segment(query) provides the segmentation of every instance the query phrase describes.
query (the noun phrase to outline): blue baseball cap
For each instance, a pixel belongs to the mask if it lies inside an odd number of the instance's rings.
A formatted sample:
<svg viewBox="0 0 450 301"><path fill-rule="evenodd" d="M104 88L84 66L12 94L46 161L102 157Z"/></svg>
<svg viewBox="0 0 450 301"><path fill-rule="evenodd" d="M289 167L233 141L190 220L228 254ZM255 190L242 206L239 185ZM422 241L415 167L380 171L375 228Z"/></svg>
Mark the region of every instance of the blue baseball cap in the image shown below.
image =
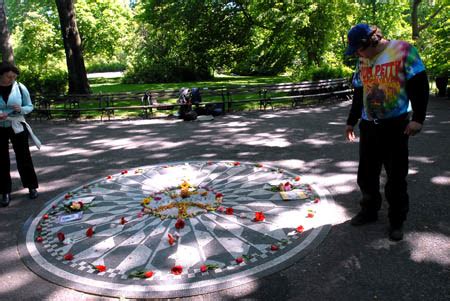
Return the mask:
<svg viewBox="0 0 450 301"><path fill-rule="evenodd" d="M364 39L368 40L372 34L372 30L368 24L361 23L354 26L349 30L348 35L348 46L345 52L345 55L353 55L361 45L362 40Z"/></svg>

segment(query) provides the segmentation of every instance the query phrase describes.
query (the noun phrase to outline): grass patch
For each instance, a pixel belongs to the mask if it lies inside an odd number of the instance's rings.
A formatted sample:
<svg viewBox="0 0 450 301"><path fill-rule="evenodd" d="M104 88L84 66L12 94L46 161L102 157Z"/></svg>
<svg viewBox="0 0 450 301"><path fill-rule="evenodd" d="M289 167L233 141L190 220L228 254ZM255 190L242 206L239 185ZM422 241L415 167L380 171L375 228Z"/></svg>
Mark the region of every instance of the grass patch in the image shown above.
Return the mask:
<svg viewBox="0 0 450 301"><path fill-rule="evenodd" d="M183 87L196 87L201 88L242 86L245 85L251 85L272 84L290 82L290 78L286 76L257 77L253 76L229 76L221 75L210 81L185 82L171 83L160 83L138 84L125 84L121 83L121 78L96 78L88 79L93 93L105 93L128 92L142 92L148 90L158 90L173 89L177 90Z"/></svg>

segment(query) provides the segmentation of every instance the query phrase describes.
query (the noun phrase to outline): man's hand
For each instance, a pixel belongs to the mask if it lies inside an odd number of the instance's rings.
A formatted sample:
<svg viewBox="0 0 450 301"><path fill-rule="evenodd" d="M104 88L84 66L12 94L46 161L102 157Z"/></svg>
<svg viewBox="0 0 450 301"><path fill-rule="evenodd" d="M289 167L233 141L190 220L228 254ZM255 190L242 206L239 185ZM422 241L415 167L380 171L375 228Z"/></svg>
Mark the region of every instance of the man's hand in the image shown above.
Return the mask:
<svg viewBox="0 0 450 301"><path fill-rule="evenodd" d="M347 140L352 142L356 140L356 138L353 128L353 126L347 125L345 129L345 133L346 137Z"/></svg>
<svg viewBox="0 0 450 301"><path fill-rule="evenodd" d="M417 134L421 131L423 125L415 121L410 121L407 126L404 132L404 134L408 135L409 136L413 136Z"/></svg>

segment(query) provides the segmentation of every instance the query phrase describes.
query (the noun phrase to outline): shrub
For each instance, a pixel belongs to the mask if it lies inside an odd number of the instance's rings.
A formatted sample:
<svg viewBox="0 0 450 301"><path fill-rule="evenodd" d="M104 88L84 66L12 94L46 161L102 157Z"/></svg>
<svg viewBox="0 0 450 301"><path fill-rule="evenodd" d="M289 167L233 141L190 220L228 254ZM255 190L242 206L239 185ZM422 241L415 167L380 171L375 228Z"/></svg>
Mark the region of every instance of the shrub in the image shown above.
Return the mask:
<svg viewBox="0 0 450 301"><path fill-rule="evenodd" d="M67 90L68 79L67 72L58 69L42 71L33 70L25 68L21 68L21 72L19 80L21 82L27 87L31 94L37 94L35 93L46 94L64 94Z"/></svg>
<svg viewBox="0 0 450 301"><path fill-rule="evenodd" d="M340 66L334 67L328 66L324 66L316 67L318 66L313 66L306 69L298 69L293 72L292 77L297 81L315 81L324 79L341 78L348 78L352 75L352 70L345 66Z"/></svg>

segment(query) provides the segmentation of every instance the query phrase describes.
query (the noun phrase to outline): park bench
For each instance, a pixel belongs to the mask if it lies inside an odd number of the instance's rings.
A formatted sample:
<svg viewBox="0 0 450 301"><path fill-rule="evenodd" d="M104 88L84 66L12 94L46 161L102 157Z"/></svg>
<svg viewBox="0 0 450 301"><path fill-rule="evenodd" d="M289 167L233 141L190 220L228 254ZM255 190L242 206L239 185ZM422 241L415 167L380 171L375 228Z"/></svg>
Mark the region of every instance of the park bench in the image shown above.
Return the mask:
<svg viewBox="0 0 450 301"><path fill-rule="evenodd" d="M230 111L234 105L254 102L259 103L259 110L265 110L269 106L273 109L273 103L289 103L292 109L303 103L308 99L315 99L316 103L324 99L333 100L349 100L352 96L352 89L347 79L330 79L311 82L287 83L283 83L271 85L265 85L243 86L227 88L227 103L228 111Z"/></svg>
<svg viewBox="0 0 450 301"><path fill-rule="evenodd" d="M105 100L103 95L99 94L83 94L61 95L53 95L49 94L45 95L41 95L37 94L32 96L34 103L33 115L37 118L42 119L42 118L49 119L57 117L62 117L68 120L79 118L82 112L95 111L99 111L101 112L105 109L103 104ZM84 105L81 108L80 103Z"/></svg>
<svg viewBox="0 0 450 301"><path fill-rule="evenodd" d="M265 110L269 106L273 109L275 103L288 104L292 109L311 100L319 102L325 99L336 100L351 100L352 91L349 81L345 79L332 79L312 82L284 83L269 85L256 85L200 88L201 102L193 103L193 109L202 114L209 114L214 110L224 113L233 111L242 105L255 103L259 105L259 110ZM109 121L117 111L141 111L140 115L144 118L157 117L156 111L167 111L166 116L176 115L180 108L190 105L178 102L180 90L158 90L139 92L128 92L79 95L33 95L35 106L34 115L38 118L50 119L56 117L63 117L67 119L74 119L89 111L101 113L101 121L106 114Z"/></svg>

